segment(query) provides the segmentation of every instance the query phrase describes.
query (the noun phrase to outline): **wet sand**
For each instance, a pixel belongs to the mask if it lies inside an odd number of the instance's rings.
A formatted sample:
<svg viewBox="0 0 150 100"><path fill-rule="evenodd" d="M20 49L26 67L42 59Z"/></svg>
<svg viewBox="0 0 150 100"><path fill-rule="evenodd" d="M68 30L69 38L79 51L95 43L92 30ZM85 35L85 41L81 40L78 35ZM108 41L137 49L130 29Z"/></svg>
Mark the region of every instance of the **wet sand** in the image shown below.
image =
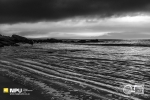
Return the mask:
<svg viewBox="0 0 150 100"><path fill-rule="evenodd" d="M33 48L30 46L10 47L2 48L0 52L1 56L0 57L0 68L8 71L8 75L15 79L17 76L17 81L21 80L19 84L23 84L25 83L30 85L28 86L35 86L31 88L38 88L38 90L42 95L46 94L55 98L61 100L145 100L150 97L149 84L150 84L149 77L150 76L149 71L149 65L147 57L141 56L144 54L149 54L149 48L145 48L141 52L141 48L137 47L109 47L81 45L65 44L34 44ZM143 95L135 95L137 94L126 95L123 91L123 85L128 84L134 84L134 82L145 82L145 90ZM132 55L135 54L139 53L138 56ZM43 98L40 100L44 100Z"/></svg>

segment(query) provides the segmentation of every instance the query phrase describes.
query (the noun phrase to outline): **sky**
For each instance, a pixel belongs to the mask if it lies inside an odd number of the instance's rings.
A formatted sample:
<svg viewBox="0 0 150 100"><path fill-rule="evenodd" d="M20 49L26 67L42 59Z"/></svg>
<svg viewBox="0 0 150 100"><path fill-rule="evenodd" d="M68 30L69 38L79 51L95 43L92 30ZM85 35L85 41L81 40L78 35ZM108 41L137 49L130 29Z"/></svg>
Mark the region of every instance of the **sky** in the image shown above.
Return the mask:
<svg viewBox="0 0 150 100"><path fill-rule="evenodd" d="M0 34L5 35L12 36L10 35L15 34L30 38L58 38L77 39L79 38L84 39L88 38L101 39L129 39L150 38L150 0L0 0Z"/></svg>

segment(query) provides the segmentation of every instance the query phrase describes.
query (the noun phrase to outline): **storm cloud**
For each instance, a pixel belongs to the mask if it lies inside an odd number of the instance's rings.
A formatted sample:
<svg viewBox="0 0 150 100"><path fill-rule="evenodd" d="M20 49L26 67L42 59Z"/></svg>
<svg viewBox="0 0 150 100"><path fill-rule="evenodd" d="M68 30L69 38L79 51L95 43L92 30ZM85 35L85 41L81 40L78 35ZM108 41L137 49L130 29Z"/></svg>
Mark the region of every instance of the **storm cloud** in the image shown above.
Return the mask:
<svg viewBox="0 0 150 100"><path fill-rule="evenodd" d="M28 22L50 21L56 21L69 18L76 17L92 17L94 16L103 18L102 17L120 16L125 15L131 13L137 13L144 12L148 13L150 10L150 0L0 0L0 22L1 24L8 23Z"/></svg>

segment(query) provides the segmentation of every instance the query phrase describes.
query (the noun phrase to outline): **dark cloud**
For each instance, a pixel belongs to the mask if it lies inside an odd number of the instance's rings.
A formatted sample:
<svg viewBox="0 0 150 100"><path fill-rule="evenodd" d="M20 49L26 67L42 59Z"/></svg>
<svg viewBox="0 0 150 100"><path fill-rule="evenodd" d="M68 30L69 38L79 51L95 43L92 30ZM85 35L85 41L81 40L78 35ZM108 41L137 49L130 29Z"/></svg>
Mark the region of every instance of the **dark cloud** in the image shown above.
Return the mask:
<svg viewBox="0 0 150 100"><path fill-rule="evenodd" d="M77 16L93 16L108 17L114 15L120 15L125 13L140 12L145 12L149 11L150 0L0 0L0 23L8 23L27 22L32 22L44 20L57 20L61 19L66 18Z"/></svg>

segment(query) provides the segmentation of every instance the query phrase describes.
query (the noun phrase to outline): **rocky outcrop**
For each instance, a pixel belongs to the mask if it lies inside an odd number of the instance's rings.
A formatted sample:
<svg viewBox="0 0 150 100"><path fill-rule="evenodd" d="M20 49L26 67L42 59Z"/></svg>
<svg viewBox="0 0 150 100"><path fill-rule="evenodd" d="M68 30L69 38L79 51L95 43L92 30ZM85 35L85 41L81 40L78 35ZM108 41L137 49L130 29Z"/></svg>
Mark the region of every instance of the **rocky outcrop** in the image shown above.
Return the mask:
<svg viewBox="0 0 150 100"><path fill-rule="evenodd" d="M2 36L1 34L0 39L0 47L7 46L16 46L17 45L13 40L11 37L7 36Z"/></svg>
<svg viewBox="0 0 150 100"><path fill-rule="evenodd" d="M13 39L15 43L19 43L20 42L25 43L29 43L30 40L24 37L17 35L12 35L12 39Z"/></svg>
<svg viewBox="0 0 150 100"><path fill-rule="evenodd" d="M27 43L32 44L32 41L24 37L17 35L12 35L12 37L6 36L4 36L0 35L0 47L7 46L20 46L16 43Z"/></svg>

